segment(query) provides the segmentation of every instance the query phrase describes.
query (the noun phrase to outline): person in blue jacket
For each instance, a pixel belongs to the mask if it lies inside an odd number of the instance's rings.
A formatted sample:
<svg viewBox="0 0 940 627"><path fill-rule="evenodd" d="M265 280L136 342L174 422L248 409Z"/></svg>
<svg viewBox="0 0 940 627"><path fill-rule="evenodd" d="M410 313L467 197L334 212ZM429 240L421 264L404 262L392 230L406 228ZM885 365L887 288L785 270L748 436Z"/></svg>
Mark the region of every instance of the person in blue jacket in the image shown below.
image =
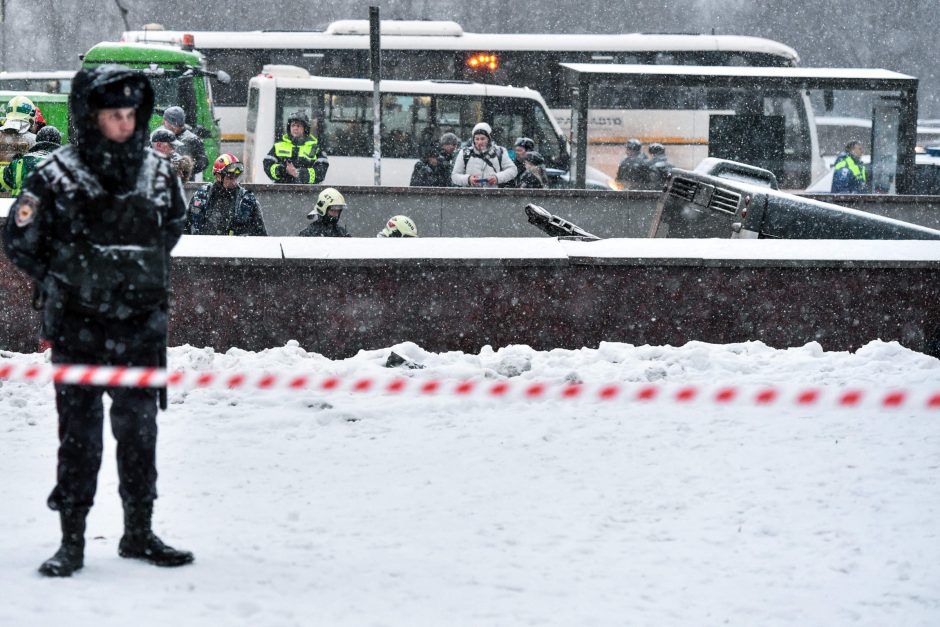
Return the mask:
<svg viewBox="0 0 940 627"><path fill-rule="evenodd" d="M835 163L831 189L831 193L854 194L862 194L869 193L869 189L865 165L860 161L863 153L863 147L860 141L854 140L847 143L844 151L837 156Z"/></svg>

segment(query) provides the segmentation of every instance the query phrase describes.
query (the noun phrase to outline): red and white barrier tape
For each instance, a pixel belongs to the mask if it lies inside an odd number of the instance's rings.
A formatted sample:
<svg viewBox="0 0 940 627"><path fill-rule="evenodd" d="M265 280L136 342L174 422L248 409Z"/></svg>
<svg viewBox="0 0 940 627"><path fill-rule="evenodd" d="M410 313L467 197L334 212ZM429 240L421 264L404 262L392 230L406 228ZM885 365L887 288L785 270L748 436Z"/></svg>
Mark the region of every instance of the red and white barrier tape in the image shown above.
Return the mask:
<svg viewBox="0 0 940 627"><path fill-rule="evenodd" d="M31 365L0 362L0 380L107 386L196 389L200 388L268 390L411 396L435 396L495 398L513 400L608 401L646 403L701 404L768 406L822 406L852 408L894 408L940 410L940 389L860 389L782 386L740 385L731 386L630 383L605 384L544 382L528 380L446 380L420 377L410 378L392 376L348 377L290 373L246 372L223 373L219 372L169 371L164 369L78 365Z"/></svg>

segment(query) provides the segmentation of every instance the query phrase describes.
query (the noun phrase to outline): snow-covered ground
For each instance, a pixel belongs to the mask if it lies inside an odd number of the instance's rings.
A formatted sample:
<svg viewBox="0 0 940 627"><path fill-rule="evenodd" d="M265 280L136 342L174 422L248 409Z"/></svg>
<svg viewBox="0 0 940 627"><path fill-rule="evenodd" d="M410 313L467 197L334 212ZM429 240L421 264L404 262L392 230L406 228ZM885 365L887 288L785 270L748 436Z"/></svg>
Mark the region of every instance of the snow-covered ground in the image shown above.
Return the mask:
<svg viewBox="0 0 940 627"><path fill-rule="evenodd" d="M54 480L56 426L51 387L2 381L0 443L0 626L82 625L191 626L398 625L405 626L624 625L939 625L940 613L940 414L911 410L878 411L784 406L769 408L506 401L493 399L417 398L210 390L171 391L171 409L161 416L156 530L170 543L197 553L194 566L164 570L117 557L116 546L122 530L112 441L109 436L96 505L90 517L85 569L69 580L44 580L35 569L58 545L57 517L43 504ZM427 367L403 375L639 382L806 384L873 388L938 386L940 362L891 343L873 342L853 354L826 352L817 344L777 351L760 343L658 347L605 344L598 349L538 351L521 346L471 353L430 354L409 343L393 348ZM348 375L382 372L388 349L334 362L291 345L259 353L173 348L170 367L222 370L297 369ZM4 354L0 361L42 362L45 355Z"/></svg>

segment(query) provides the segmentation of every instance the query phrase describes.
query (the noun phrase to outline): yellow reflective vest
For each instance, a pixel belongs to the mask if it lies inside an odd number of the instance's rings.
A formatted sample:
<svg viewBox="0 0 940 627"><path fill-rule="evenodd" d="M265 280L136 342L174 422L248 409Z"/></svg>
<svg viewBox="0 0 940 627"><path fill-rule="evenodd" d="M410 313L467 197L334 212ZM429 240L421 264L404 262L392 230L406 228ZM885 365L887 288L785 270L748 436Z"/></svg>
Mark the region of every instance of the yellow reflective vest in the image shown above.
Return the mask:
<svg viewBox="0 0 940 627"><path fill-rule="evenodd" d="M264 171L274 182L312 184L318 182L317 170L315 166L319 158L319 143L316 137L308 136L303 144L295 144L288 135L283 135L280 141L275 143L264 160ZM291 163L298 169L298 177L293 177L288 174L286 167L287 163Z"/></svg>

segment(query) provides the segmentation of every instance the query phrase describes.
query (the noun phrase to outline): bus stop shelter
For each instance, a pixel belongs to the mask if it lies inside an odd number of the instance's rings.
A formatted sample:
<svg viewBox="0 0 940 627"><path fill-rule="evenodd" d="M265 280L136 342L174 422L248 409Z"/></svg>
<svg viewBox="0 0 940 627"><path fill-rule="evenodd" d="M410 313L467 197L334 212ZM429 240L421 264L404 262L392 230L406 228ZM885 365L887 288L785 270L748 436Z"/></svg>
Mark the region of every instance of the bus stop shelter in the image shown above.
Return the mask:
<svg viewBox="0 0 940 627"><path fill-rule="evenodd" d="M846 91L878 93L886 97L887 121L873 120L872 135L873 162L876 148L888 153L885 157L894 167L895 186L898 193L908 193L912 187L917 123L917 78L883 69L697 66L567 63L560 63L567 74L568 83L574 91L572 99L572 171L575 176L575 187L585 186L588 141L587 130L592 87L599 84L638 89L701 88L723 88L767 92L820 90L824 92Z"/></svg>

